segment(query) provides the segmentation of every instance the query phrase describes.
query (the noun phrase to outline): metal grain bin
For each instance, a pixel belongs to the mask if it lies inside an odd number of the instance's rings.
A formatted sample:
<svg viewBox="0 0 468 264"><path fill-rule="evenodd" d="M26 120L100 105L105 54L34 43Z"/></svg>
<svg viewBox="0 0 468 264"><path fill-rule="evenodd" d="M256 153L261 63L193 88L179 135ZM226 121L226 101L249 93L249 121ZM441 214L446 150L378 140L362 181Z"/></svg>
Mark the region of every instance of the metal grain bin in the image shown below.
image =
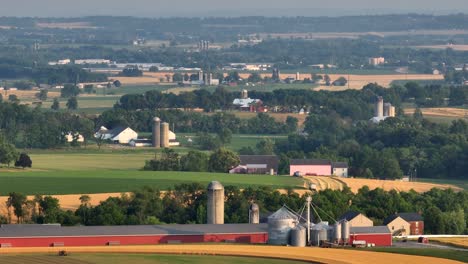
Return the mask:
<svg viewBox="0 0 468 264"><path fill-rule="evenodd" d="M306 245L306 229L303 227L299 225L297 227L293 228L290 232L291 238L291 242L290 244L295 247L305 247Z"/></svg>
<svg viewBox="0 0 468 264"><path fill-rule="evenodd" d="M272 215L268 217L268 244L277 245L288 245L290 238L290 233L291 229L295 227L298 222L297 216L292 213L287 209L283 207Z"/></svg>
<svg viewBox="0 0 468 264"><path fill-rule="evenodd" d="M333 227L333 242L339 243L341 242L342 234L342 226L340 222L336 222Z"/></svg>
<svg viewBox="0 0 468 264"><path fill-rule="evenodd" d="M348 244L349 243L350 235L350 224L346 219L342 221L342 239L344 244Z"/></svg>

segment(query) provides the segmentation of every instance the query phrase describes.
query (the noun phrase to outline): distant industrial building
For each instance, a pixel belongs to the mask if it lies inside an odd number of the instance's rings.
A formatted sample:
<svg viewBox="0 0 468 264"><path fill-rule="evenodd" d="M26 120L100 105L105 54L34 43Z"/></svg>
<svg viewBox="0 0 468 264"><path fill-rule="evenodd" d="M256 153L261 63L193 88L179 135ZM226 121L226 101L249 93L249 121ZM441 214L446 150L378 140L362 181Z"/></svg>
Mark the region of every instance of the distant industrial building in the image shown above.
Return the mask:
<svg viewBox="0 0 468 264"><path fill-rule="evenodd" d="M388 226L391 231L392 231L393 235L424 235L424 219L420 214L416 213L399 213L390 216L385 219L383 223Z"/></svg>
<svg viewBox="0 0 468 264"><path fill-rule="evenodd" d="M373 57L368 59L368 64L373 66L377 66L385 64L385 58L383 57Z"/></svg>
<svg viewBox="0 0 468 264"><path fill-rule="evenodd" d="M78 59L80 60L75 60L74 63L78 65L95 64L111 64L111 60L103 59Z"/></svg>
<svg viewBox="0 0 468 264"><path fill-rule="evenodd" d="M363 214L355 211L349 211L344 214L337 220L341 221L344 220L348 221L351 227L367 227L374 226L374 224L372 220L367 217Z"/></svg>
<svg viewBox="0 0 468 264"><path fill-rule="evenodd" d="M347 163L343 162L333 162L329 160L319 159L290 159L290 175L301 176L329 176L333 175L341 177L348 177L348 167Z"/></svg>
<svg viewBox="0 0 468 264"><path fill-rule="evenodd" d="M278 173L279 158L275 155L240 155L240 164L235 168L229 171L229 173L234 174L267 174L274 175Z"/></svg>

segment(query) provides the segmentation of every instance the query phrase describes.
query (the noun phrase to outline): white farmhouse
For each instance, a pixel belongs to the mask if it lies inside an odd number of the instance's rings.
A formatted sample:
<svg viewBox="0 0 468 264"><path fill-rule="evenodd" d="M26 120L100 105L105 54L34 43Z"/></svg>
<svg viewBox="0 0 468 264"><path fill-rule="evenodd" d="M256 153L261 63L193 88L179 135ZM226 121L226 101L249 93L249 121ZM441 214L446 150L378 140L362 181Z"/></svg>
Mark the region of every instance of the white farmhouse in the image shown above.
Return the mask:
<svg viewBox="0 0 468 264"><path fill-rule="evenodd" d="M102 126L95 134L95 138L100 138L104 140L110 140L115 143L126 144L127 144L133 139L138 139L138 133L133 130L129 127L122 127L120 126L110 130L105 127Z"/></svg>

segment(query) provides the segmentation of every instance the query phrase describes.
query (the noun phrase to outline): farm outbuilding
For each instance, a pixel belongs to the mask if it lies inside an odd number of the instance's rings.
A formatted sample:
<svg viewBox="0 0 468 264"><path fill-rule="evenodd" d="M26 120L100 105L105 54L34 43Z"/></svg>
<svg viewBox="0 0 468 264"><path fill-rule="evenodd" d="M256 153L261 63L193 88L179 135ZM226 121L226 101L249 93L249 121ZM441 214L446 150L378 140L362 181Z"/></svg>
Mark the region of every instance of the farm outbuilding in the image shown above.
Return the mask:
<svg viewBox="0 0 468 264"><path fill-rule="evenodd" d="M331 175L332 169L332 163L330 160L310 159L291 159L290 162L290 176L297 174L303 175L320 176L327 176Z"/></svg>
<svg viewBox="0 0 468 264"><path fill-rule="evenodd" d="M147 245L180 243L218 243L222 242L239 243L252 243L259 244L266 243L268 238L268 228L266 224L231 224L217 225L207 224L197 225L192 224L188 225L155 225L133 226L78 226L68 227L57 225L1 225L0 230L0 247L41 247L64 246L94 246L117 245Z"/></svg>
<svg viewBox="0 0 468 264"><path fill-rule="evenodd" d="M338 221L344 220L348 221L351 227L367 227L374 226L373 221L367 217L363 214L355 211L348 211L339 218Z"/></svg>
<svg viewBox="0 0 468 264"><path fill-rule="evenodd" d="M400 235L424 235L424 221L421 215L417 213L398 213L387 217L384 221L384 225L386 225L395 233L399 230L401 230Z"/></svg>
<svg viewBox="0 0 468 264"><path fill-rule="evenodd" d="M240 161L239 166L229 171L229 173L242 174L270 174L274 175L278 173L279 158L274 155L239 155Z"/></svg>
<svg viewBox="0 0 468 264"><path fill-rule="evenodd" d="M351 227L350 232L350 244L353 244L354 241L364 241L368 244L375 244L375 246L392 246L392 235L390 231L387 226L374 226L370 227Z"/></svg>

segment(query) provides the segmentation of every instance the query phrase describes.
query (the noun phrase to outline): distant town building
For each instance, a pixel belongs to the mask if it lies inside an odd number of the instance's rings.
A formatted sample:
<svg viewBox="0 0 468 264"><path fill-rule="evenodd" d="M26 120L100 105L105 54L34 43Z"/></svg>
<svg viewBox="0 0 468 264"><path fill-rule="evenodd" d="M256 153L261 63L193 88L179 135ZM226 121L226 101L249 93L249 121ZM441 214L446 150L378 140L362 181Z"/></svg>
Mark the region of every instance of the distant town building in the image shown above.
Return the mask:
<svg viewBox="0 0 468 264"><path fill-rule="evenodd" d="M111 64L111 61L106 59L81 59L79 60L75 60L75 62L74 63L78 65L91 64Z"/></svg>
<svg viewBox="0 0 468 264"><path fill-rule="evenodd" d="M263 102L259 99L243 98L237 98L233 100L233 105L239 109L240 111L255 112L265 112L268 110L263 106Z"/></svg>
<svg viewBox="0 0 468 264"><path fill-rule="evenodd" d="M48 64L52 66L57 65L67 65L71 63L71 60L69 59L62 59L64 60L52 61L48 63Z"/></svg>
<svg viewBox="0 0 468 264"><path fill-rule="evenodd" d="M368 60L368 64L373 66L377 66L385 64L385 58L383 57L372 57L374 58L369 58Z"/></svg>

